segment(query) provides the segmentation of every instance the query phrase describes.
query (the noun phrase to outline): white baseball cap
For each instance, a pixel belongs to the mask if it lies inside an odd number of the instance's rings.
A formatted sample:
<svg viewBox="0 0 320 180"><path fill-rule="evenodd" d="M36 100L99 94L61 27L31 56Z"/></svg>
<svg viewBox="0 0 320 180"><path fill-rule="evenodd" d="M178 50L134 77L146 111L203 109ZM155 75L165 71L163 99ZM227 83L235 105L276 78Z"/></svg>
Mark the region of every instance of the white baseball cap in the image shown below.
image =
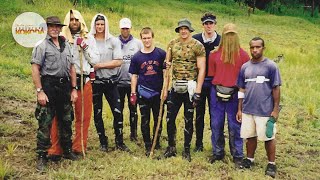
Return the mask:
<svg viewBox="0 0 320 180"><path fill-rule="evenodd" d="M119 27L122 28L131 28L131 20L128 18L122 18L119 23Z"/></svg>

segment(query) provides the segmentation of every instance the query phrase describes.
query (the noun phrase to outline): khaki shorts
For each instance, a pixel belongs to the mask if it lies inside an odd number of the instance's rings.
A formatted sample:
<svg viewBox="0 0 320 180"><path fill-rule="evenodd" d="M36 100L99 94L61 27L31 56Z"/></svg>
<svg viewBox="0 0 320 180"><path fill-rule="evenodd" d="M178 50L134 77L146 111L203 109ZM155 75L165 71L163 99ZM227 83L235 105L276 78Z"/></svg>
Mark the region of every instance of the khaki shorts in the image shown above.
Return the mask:
<svg viewBox="0 0 320 180"><path fill-rule="evenodd" d="M267 141L271 140L275 138L276 130L276 123L274 124L274 128L273 135L271 138L267 138L266 135L266 124L269 118L270 117L262 117L248 114L242 113L242 119L241 130L240 132L241 138L245 139L253 137L258 137L258 140L263 141Z"/></svg>

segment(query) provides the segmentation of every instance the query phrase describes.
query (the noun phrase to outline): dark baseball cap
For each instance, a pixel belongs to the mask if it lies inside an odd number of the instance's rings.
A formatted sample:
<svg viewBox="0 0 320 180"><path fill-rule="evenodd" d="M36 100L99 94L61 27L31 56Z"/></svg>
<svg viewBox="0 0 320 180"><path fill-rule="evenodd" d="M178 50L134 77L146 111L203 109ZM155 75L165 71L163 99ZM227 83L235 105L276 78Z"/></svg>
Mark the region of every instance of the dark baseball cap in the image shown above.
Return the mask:
<svg viewBox="0 0 320 180"><path fill-rule="evenodd" d="M216 23L216 16L209 14L211 15L206 15L201 18L202 23L204 24L205 22L209 22Z"/></svg>

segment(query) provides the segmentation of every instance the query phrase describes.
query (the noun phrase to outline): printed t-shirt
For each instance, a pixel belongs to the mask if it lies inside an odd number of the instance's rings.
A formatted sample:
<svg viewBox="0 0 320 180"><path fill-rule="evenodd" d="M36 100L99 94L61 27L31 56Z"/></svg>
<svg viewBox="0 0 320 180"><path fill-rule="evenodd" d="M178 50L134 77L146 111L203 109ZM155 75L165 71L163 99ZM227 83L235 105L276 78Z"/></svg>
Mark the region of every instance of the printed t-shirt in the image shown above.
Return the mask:
<svg viewBox="0 0 320 180"><path fill-rule="evenodd" d="M243 113L266 117L270 116L272 111L274 107L274 103L272 93L272 89L277 86L281 86L281 79L279 70L275 62L274 62L266 58L259 62L252 62L252 60L249 61L242 66L238 78L237 83L237 87L245 89L245 97L243 101Z"/></svg>
<svg viewBox="0 0 320 180"><path fill-rule="evenodd" d="M150 53L143 53L139 50L133 57L129 68L129 72L132 74L137 74L138 76L138 85L142 85L149 88L157 91L160 92L162 88L163 80L163 68L164 70L163 64L166 56L166 52L163 50L159 48L155 47L155 49Z"/></svg>

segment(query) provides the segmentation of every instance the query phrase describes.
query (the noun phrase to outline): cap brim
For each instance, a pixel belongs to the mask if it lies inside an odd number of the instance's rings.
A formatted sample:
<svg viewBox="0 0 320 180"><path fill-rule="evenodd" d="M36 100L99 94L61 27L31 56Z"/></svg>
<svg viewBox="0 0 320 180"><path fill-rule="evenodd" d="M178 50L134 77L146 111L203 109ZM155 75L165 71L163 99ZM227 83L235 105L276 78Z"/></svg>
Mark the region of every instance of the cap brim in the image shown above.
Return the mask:
<svg viewBox="0 0 320 180"><path fill-rule="evenodd" d="M51 24L55 25L66 26L66 25L58 23L45 23L47 24Z"/></svg>
<svg viewBox="0 0 320 180"><path fill-rule="evenodd" d="M202 22L203 23L209 22L216 23L216 21L212 19L207 19Z"/></svg>
<svg viewBox="0 0 320 180"><path fill-rule="evenodd" d="M123 26L119 28L122 28L120 29L125 28L129 28L130 30L131 26L130 27L128 26Z"/></svg>
<svg viewBox="0 0 320 180"><path fill-rule="evenodd" d="M223 32L223 34L232 33L236 33L237 35L238 32L234 30L228 30L230 31Z"/></svg>

